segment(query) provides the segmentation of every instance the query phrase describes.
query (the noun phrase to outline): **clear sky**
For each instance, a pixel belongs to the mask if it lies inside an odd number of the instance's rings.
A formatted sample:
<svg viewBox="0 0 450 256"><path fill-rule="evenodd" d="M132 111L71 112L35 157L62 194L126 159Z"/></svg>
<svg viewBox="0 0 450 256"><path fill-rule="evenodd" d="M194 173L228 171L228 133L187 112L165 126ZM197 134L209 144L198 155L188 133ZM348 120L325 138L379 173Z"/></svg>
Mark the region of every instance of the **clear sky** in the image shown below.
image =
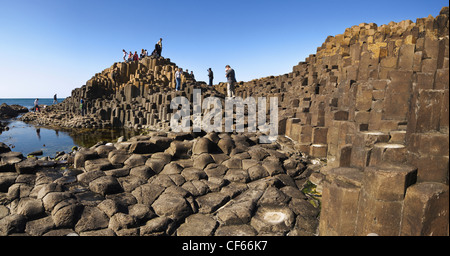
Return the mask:
<svg viewBox="0 0 450 256"><path fill-rule="evenodd" d="M329 35L342 34L346 28L365 22L373 22L379 25L409 19L414 22L419 18L438 15L441 7L448 6L448 0L379 0L375 1L321 0L230 0L224 1L202 0L180 1L129 0L125 1L105 0L0 0L0 98L51 98L56 93L61 97L69 96L72 89L80 87L96 73L122 60L122 49L140 52L142 48L152 51L159 38L163 38L163 55L184 69L193 70L197 80L207 81L207 68L211 67L215 75L215 84L225 81L224 68L227 63L236 70L237 81L246 81L267 76L284 74L292 71L292 67L316 51Z"/></svg>

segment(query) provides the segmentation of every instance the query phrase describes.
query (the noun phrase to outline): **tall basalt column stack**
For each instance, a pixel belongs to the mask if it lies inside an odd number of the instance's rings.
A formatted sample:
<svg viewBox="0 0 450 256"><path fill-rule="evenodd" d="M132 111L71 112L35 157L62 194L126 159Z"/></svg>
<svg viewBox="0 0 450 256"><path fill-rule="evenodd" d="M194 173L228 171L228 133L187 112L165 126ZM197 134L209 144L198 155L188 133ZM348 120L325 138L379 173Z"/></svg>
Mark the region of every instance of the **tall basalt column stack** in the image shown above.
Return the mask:
<svg viewBox="0 0 450 256"><path fill-rule="evenodd" d="M293 68L292 73L277 77L268 77L244 83L237 90L269 93L275 89L284 90L279 116L281 132L296 142L297 149L313 157L326 158L328 166L321 171L324 177L320 233L324 235L366 235L371 232L386 235L448 234L448 218L444 225L442 216L448 217L448 200L449 146L448 118L449 98L449 64L448 7L444 7L438 16L417 19L415 23L409 20L380 26L365 23L346 29L343 34L328 37L322 46L313 54ZM398 191L395 197L382 195L392 189ZM407 176L408 182L403 181Z"/></svg>

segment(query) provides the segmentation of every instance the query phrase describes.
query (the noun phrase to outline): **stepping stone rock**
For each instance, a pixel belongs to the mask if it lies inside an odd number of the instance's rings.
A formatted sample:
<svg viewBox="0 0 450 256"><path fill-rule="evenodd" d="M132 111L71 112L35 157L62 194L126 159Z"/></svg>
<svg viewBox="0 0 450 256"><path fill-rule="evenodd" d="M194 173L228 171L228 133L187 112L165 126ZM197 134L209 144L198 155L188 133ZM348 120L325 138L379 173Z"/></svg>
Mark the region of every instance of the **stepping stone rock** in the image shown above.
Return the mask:
<svg viewBox="0 0 450 256"><path fill-rule="evenodd" d="M203 196L196 198L196 202L198 203L199 209L199 213L211 213L215 211L220 207L224 205L230 198L228 195L220 193L221 192L216 192L212 193L209 193Z"/></svg>
<svg viewBox="0 0 450 256"><path fill-rule="evenodd" d="M157 215L162 216L168 217L174 220L180 220L186 217L193 212L187 200L181 196L168 193L164 193L151 205Z"/></svg>
<svg viewBox="0 0 450 256"><path fill-rule="evenodd" d="M186 218L185 222L177 230L177 236L211 236L218 223L212 218L210 216L199 213L198 214L194 214Z"/></svg>
<svg viewBox="0 0 450 256"><path fill-rule="evenodd" d="M86 207L85 207L81 215L81 216L80 220L76 223L75 227L75 231L78 233L88 231L102 229L107 228L109 224L109 219L101 210L96 207L92 207L88 206Z"/></svg>
<svg viewBox="0 0 450 256"><path fill-rule="evenodd" d="M117 179L111 176L102 176L89 183L89 189L94 192L100 194L104 196L107 194L113 194L122 192L123 190L120 184L117 180Z"/></svg>

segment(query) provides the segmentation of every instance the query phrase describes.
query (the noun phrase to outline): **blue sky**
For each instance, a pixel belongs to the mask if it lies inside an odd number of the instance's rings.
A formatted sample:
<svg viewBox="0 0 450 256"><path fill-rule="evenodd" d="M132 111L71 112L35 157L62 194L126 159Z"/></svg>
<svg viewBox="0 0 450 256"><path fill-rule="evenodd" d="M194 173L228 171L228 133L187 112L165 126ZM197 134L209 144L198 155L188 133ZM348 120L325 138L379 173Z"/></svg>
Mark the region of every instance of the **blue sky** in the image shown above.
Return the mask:
<svg viewBox="0 0 450 256"><path fill-rule="evenodd" d="M283 0L273 1L264 0L214 1L209 0L173 1L133 0L124 1L74 0L40 0L0 0L0 49L2 57L0 64L0 98L50 98L56 93L61 97L69 96L72 89L80 87L95 74L121 60L123 49L141 52L142 48L152 51L159 38L163 38L163 55L184 69L193 70L197 80L207 81L207 68L211 67L215 74L215 83L225 81L224 67L228 64L235 68L238 81L247 81L257 78L291 72L294 65L315 53L329 35L342 34L346 28L365 22L373 22L379 25L409 19L415 22L417 18L438 15L441 7L448 6L448 1L436 0L420 1L416 0L342 1Z"/></svg>

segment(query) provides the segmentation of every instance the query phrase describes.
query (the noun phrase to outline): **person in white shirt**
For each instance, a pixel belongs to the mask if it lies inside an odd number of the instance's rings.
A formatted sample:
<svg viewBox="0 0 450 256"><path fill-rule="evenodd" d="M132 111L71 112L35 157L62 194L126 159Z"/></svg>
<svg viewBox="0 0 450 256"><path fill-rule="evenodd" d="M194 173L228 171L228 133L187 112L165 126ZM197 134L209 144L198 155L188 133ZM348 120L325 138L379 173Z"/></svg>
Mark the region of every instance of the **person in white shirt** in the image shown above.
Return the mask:
<svg viewBox="0 0 450 256"><path fill-rule="evenodd" d="M176 91L180 91L181 83L182 68L180 68L176 71L175 75L176 81Z"/></svg>

